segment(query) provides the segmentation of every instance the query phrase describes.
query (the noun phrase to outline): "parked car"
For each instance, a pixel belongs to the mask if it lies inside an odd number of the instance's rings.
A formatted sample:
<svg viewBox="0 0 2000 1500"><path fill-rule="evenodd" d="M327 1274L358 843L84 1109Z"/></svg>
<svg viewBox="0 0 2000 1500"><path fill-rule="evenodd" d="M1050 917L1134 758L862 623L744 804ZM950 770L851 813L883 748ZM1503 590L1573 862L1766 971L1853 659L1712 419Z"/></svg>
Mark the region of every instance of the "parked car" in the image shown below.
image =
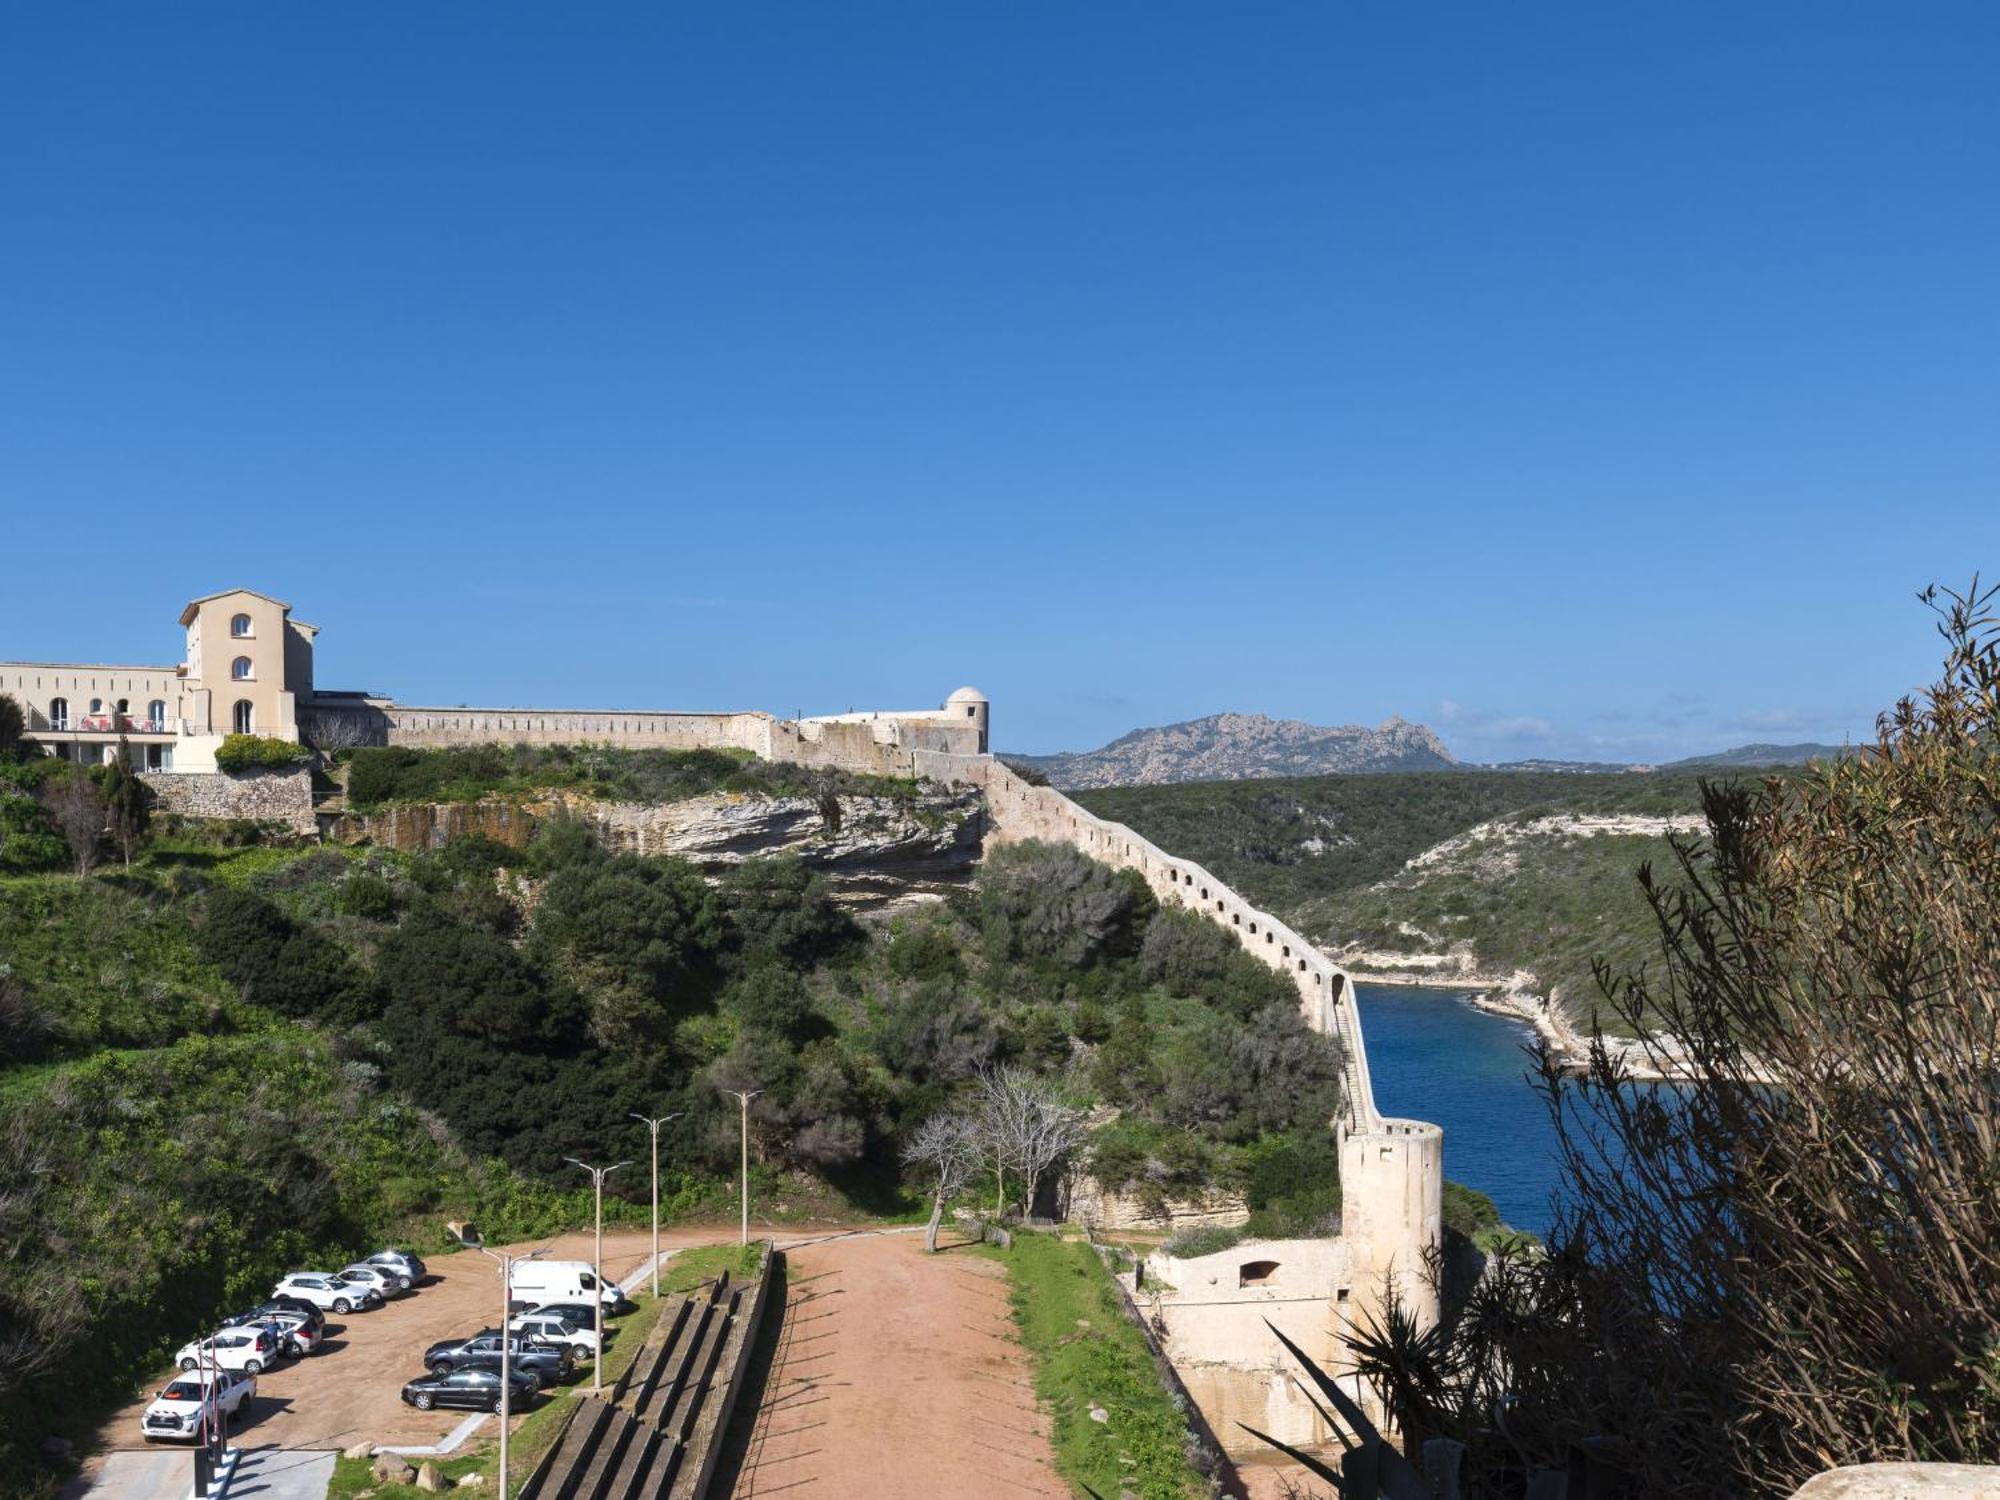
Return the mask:
<svg viewBox="0 0 2000 1500"><path fill-rule="evenodd" d="M159 1393L141 1416L142 1436L149 1441L196 1441L204 1434L204 1412L226 1421L236 1418L255 1395L257 1383L254 1373L196 1368L175 1377Z"/></svg>
<svg viewBox="0 0 2000 1500"><path fill-rule="evenodd" d="M435 1407L460 1407L483 1411L497 1411L500 1403L500 1375L497 1368L467 1368L440 1375L435 1374L417 1378L403 1385L401 1396L403 1401L421 1410L429 1410ZM519 1409L533 1402L541 1387L534 1373L524 1370L513 1371L510 1408Z"/></svg>
<svg viewBox="0 0 2000 1500"><path fill-rule="evenodd" d="M253 1311L265 1313L284 1313L295 1312L307 1317L316 1332L322 1331L325 1322L324 1313L317 1305L298 1296L280 1295L267 1300Z"/></svg>
<svg viewBox="0 0 2000 1500"><path fill-rule="evenodd" d="M403 1295L409 1290L410 1284L406 1278L386 1267L372 1265L364 1262L344 1267L337 1275L350 1284L373 1289L385 1300Z"/></svg>
<svg viewBox="0 0 2000 1500"><path fill-rule="evenodd" d="M565 1318L544 1312L533 1312L511 1319L508 1326L513 1331L530 1339L553 1345L567 1345L576 1356L597 1354L599 1343L598 1333L589 1328L581 1327Z"/></svg>
<svg viewBox="0 0 2000 1500"><path fill-rule="evenodd" d="M595 1307L588 1300L580 1302L566 1301L537 1305L531 1308L516 1305L514 1311L533 1316L553 1316L568 1322L583 1330L595 1330ZM611 1300L607 1298L603 1307L607 1319L621 1315Z"/></svg>
<svg viewBox="0 0 2000 1500"><path fill-rule="evenodd" d="M489 1329L469 1338L446 1340L433 1345L424 1353L423 1362L435 1375L445 1375L462 1368L499 1368L501 1361L501 1337L496 1330ZM543 1386L551 1386L573 1374L574 1356L568 1346L551 1345L516 1335L510 1341L510 1361L513 1367L533 1372Z"/></svg>
<svg viewBox="0 0 2000 1500"><path fill-rule="evenodd" d="M429 1275L426 1265L420 1257L409 1251L391 1248L376 1252L367 1257L365 1263L384 1266L404 1277L412 1288L425 1284Z"/></svg>
<svg viewBox="0 0 2000 1500"><path fill-rule="evenodd" d="M354 1311L380 1306L382 1302L381 1294L372 1288L347 1281L336 1273L309 1271L288 1274L277 1285L273 1297L298 1297L318 1308L344 1315Z"/></svg>
<svg viewBox="0 0 2000 1500"><path fill-rule="evenodd" d="M278 1327L282 1342L298 1344L298 1349L286 1348L287 1354L310 1352L324 1334L324 1318L317 1308L298 1299L288 1299L283 1303L272 1300L223 1319L222 1327L257 1326Z"/></svg>
<svg viewBox="0 0 2000 1500"><path fill-rule="evenodd" d="M174 1362L184 1371L192 1371L200 1367L218 1366L225 1370L241 1371L254 1375L269 1367L282 1355L278 1338L262 1326L246 1325L221 1330L208 1338L191 1341L175 1353Z"/></svg>

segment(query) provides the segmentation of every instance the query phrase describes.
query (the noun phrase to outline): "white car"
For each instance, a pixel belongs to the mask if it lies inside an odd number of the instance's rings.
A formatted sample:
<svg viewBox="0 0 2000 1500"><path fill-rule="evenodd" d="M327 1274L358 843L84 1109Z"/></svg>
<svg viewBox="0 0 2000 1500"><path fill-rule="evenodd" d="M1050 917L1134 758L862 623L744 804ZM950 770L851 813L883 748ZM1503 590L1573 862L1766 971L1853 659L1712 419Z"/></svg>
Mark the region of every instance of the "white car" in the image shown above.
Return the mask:
<svg viewBox="0 0 2000 1500"><path fill-rule="evenodd" d="M196 1369L176 1376L146 1409L141 1418L142 1436L149 1441L197 1441L204 1433L204 1412L212 1422L218 1415L225 1420L236 1418L256 1394L256 1375L228 1370Z"/></svg>
<svg viewBox="0 0 2000 1500"><path fill-rule="evenodd" d="M322 1309L344 1315L357 1310L379 1305L382 1300L381 1294L372 1288L348 1281L336 1273L308 1271L288 1274L275 1287L273 1297L296 1297Z"/></svg>
<svg viewBox="0 0 2000 1500"><path fill-rule="evenodd" d="M174 1361L183 1372L219 1367L226 1371L239 1371L254 1375L274 1364L281 1357L281 1346L278 1338L267 1328L260 1326L242 1326L222 1329L208 1338L191 1341L175 1353Z"/></svg>
<svg viewBox="0 0 2000 1500"><path fill-rule="evenodd" d="M579 1327L566 1319L550 1313L535 1311L513 1318L509 1324L509 1329L533 1340L539 1340L548 1344L569 1346L575 1354L595 1357L599 1346L598 1334L593 1330Z"/></svg>
<svg viewBox="0 0 2000 1500"><path fill-rule="evenodd" d="M368 1264L364 1262L344 1267L337 1275L350 1284L373 1289L385 1300L402 1294L408 1289L409 1281L388 1267Z"/></svg>

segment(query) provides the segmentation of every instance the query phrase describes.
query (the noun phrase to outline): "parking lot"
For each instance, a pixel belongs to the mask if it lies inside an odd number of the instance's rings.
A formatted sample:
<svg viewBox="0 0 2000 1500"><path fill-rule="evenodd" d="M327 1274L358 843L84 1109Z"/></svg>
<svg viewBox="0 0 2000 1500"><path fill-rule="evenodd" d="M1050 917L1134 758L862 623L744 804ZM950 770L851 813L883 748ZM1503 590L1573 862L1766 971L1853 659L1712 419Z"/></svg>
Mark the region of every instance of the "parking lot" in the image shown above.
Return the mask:
<svg viewBox="0 0 2000 1500"><path fill-rule="evenodd" d="M498 1271L493 1261L473 1250L426 1257L431 1278L423 1287L371 1312L327 1317L327 1338L319 1350L302 1360L285 1361L258 1377L257 1397L232 1437L247 1450L343 1449L364 1442L396 1448L435 1445L467 1418L463 1411L420 1412L400 1401L401 1384L424 1371L419 1359L427 1345L442 1339L470 1334L496 1323L499 1310ZM138 1433L141 1414L170 1372L163 1368L136 1400L120 1410L100 1428L98 1455L86 1468L85 1482L96 1476L105 1453L148 1448ZM611 1279L624 1282L646 1263L652 1245L649 1231L606 1233L603 1264ZM734 1239L726 1226L661 1231L662 1251ZM591 1234L560 1235L551 1241L550 1259L590 1260L594 1249ZM559 1390L543 1399L564 1399Z"/></svg>

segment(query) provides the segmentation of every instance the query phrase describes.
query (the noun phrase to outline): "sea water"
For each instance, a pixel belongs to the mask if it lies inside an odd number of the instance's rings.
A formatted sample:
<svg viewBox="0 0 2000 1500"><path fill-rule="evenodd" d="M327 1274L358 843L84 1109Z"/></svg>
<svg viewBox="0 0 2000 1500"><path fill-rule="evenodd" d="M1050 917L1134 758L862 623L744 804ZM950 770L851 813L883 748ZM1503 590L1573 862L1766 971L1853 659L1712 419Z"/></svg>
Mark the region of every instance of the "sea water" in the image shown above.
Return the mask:
<svg viewBox="0 0 2000 1500"><path fill-rule="evenodd" d="M1359 984L1357 998L1377 1105L1384 1115L1428 1121L1444 1128L1444 1176L1488 1194L1507 1223L1542 1236L1547 1232L1559 1176L1555 1133L1542 1095L1529 1083L1531 1029L1525 1024L1472 1009L1467 991Z"/></svg>

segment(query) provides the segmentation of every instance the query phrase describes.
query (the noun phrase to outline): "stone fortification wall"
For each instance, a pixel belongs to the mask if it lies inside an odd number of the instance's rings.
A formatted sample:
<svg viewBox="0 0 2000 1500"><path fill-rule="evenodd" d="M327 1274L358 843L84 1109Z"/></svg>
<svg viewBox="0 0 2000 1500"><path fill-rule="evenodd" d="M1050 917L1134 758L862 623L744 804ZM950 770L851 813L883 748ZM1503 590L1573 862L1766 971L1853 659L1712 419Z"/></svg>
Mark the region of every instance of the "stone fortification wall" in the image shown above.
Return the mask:
<svg viewBox="0 0 2000 1500"><path fill-rule="evenodd" d="M770 757L772 716L757 712L684 713L678 712L441 708L384 704L370 710L381 718L385 744L428 748L478 744L610 744L621 748L690 749L739 749Z"/></svg>
<svg viewBox="0 0 2000 1500"><path fill-rule="evenodd" d="M154 794L156 811L191 818L248 820L278 823L297 833L312 834L318 829L313 809L311 773L302 767L294 769L259 769L236 773L152 773L142 777Z"/></svg>

